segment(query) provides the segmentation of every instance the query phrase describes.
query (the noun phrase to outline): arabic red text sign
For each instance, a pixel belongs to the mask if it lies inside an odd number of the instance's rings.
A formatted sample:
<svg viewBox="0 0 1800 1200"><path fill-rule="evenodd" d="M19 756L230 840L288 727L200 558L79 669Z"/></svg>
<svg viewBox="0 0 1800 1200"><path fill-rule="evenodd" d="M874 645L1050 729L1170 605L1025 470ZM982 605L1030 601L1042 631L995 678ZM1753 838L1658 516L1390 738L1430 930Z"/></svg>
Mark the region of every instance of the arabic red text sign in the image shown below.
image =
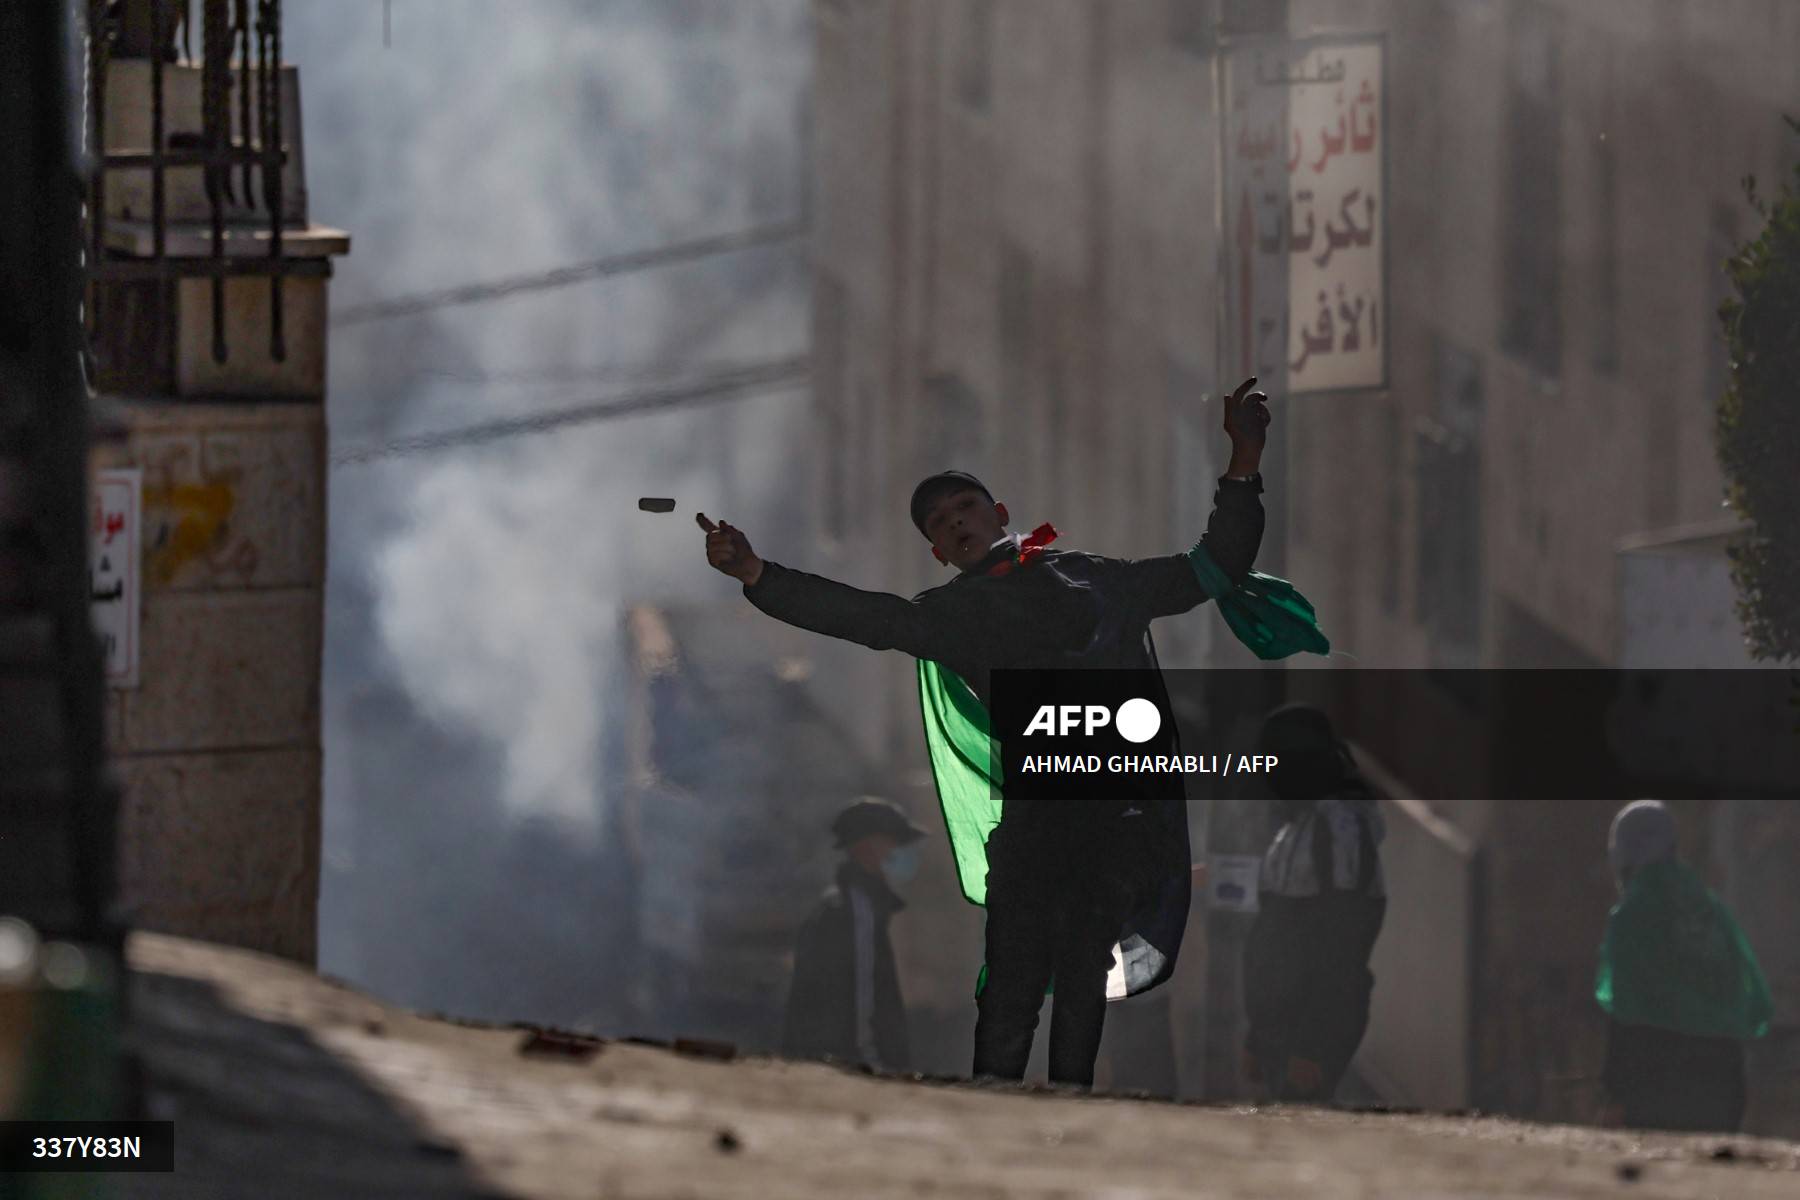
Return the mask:
<svg viewBox="0 0 1800 1200"><path fill-rule="evenodd" d="M1285 371L1287 391L1300 392L1385 387L1385 156L1383 46L1377 39L1268 41L1239 44L1228 57L1224 104L1228 308L1227 351L1235 365L1270 379Z"/></svg>

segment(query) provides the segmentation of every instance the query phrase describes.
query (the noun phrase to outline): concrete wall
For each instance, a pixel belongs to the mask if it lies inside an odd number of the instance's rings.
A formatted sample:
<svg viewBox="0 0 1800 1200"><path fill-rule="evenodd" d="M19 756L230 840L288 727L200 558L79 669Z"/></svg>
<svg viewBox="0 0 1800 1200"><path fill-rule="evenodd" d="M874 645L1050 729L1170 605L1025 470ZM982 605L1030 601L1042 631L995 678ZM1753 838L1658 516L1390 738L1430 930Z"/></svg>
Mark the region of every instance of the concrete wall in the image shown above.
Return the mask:
<svg viewBox="0 0 1800 1200"><path fill-rule="evenodd" d="M1727 555L1730 535L1711 524L1628 541L1617 553L1619 666L1629 669L1648 668L1687 669L1774 667L1751 658L1736 611L1737 598Z"/></svg>
<svg viewBox="0 0 1800 1200"><path fill-rule="evenodd" d="M1473 841L1440 812L1415 796L1360 748L1358 764L1381 797L1387 835L1381 846L1382 865L1390 899L1388 912L1370 964L1376 980L1368 1032L1353 1066L1387 1104L1446 1110L1470 1105L1473 1034L1471 995L1476 949L1477 858Z"/></svg>
<svg viewBox="0 0 1800 1200"><path fill-rule="evenodd" d="M175 387L184 396L321 398L326 382L327 306L328 282L322 278L289 278L282 281L283 358L274 357L271 340L272 292L267 279L237 278L225 280L224 332L227 356L222 363L213 358L212 285L210 280L186 279L179 282Z"/></svg>
<svg viewBox="0 0 1800 1200"><path fill-rule="evenodd" d="M122 784L120 892L130 920L143 927L219 940L311 962L315 952L320 800L319 664L323 614L325 422L319 403L183 403L143 400L119 404L127 436L95 453L96 467L136 466L143 471L142 575L144 591L139 687L109 692L107 734Z"/></svg>
<svg viewBox="0 0 1800 1200"><path fill-rule="evenodd" d="M200 167L165 172L164 238L169 287L102 284L98 306L103 378L167 393L106 396L119 433L92 453L95 468L136 467L142 479L140 656L136 685L109 691L106 727L113 766L123 785L119 835L120 898L129 924L315 961L320 862L321 776L320 675L325 565L327 258L348 252L348 236L309 222L298 74L290 65L280 71L284 256L301 262L281 283L283 352L273 346L271 280L244 276L225 279L222 298L223 359L214 358L213 285L193 265L212 254L211 214ZM107 73L103 141L111 152L145 153L152 142L150 62L120 59ZM145 259L155 243L149 170L108 171L106 246L115 257ZM202 136L201 68L171 63L163 72L164 134L175 141ZM248 196L237 188L224 204L226 257L267 256L265 197L259 184ZM159 292L167 298L168 360L156 361ZM241 119L233 73L229 121Z"/></svg>

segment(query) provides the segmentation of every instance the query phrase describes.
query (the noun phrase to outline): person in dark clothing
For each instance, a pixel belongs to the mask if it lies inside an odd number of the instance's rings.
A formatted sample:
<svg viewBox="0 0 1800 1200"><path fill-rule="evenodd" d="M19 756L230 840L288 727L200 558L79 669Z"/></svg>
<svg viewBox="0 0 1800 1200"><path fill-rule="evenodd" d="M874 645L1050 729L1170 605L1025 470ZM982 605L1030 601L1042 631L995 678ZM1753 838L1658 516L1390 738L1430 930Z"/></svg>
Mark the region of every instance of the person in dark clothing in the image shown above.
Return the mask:
<svg viewBox="0 0 1800 1200"><path fill-rule="evenodd" d="M1773 1006L1753 952L1725 906L1678 858L1674 818L1659 801L1641 800L1625 807L1614 820L1609 837L1609 857L1622 895L1609 915L1596 986L1596 999L1608 1016L1603 1084L1609 1102L1602 1121L1646 1129L1731 1133L1741 1126L1747 1099L1743 1041L1766 1034Z"/></svg>
<svg viewBox="0 0 1800 1200"><path fill-rule="evenodd" d="M890 918L905 906L891 885L907 881L916 865L917 842L923 835L895 805L874 798L862 798L841 812L831 828L844 855L834 881L805 921L798 936L781 1046L784 1055L858 1062L890 1071L906 1071L910 1060L905 1007L889 935Z"/></svg>
<svg viewBox="0 0 1800 1200"><path fill-rule="evenodd" d="M1695 1036L1645 1025L1628 1024L1608 1019L1602 1084L1610 1103L1604 1123L1649 1130L1726 1133L1739 1131L1747 1104L1747 1083L1742 1043L1732 1038Z"/></svg>
<svg viewBox="0 0 1800 1200"><path fill-rule="evenodd" d="M1269 781L1284 819L1262 861L1257 912L1246 946L1244 968L1245 1006L1249 1024L1244 1073L1273 1099L1323 1103L1330 1101L1366 1031L1374 979L1367 966L1385 915L1386 893L1378 847L1385 829L1376 805L1323 711L1301 704L1278 708L1264 721L1257 752L1278 757Z"/></svg>
<svg viewBox="0 0 1800 1200"><path fill-rule="evenodd" d="M742 530L700 516L710 565L739 580L753 605L788 624L878 649L894 649L943 665L969 684L984 705L990 701L990 672L1005 668L1155 668L1149 625L1154 618L1186 612L1209 598L1187 554L1131 561L1042 548L1054 532L1042 527L1028 540L1006 533L1010 514L974 476L949 470L923 480L913 492L909 513L940 563L958 569L958 578L911 598L862 590L758 558ZM1122 914L1141 898L1146 862L1183 859L1168 876L1187 883L1185 815L1173 821L1130 803L1097 806L1094 812L1030 813L1008 800L988 843L986 965L978 1002L974 1074L1022 1079L1046 986L1054 979L1050 1077L1057 1082L1090 1086ZM1264 527L1259 468L1269 415L1252 378L1225 400L1223 417L1233 453L1200 547L1233 584L1249 575ZM1176 927L1165 961L1170 970L1181 931Z"/></svg>

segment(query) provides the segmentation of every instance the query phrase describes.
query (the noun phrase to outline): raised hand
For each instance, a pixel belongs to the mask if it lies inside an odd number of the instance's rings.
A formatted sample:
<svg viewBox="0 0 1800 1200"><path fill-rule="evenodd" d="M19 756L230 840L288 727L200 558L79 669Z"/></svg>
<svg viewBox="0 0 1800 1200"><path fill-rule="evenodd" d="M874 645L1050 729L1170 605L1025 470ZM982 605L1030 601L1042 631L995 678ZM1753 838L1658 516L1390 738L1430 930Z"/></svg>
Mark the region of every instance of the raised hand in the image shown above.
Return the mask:
<svg viewBox="0 0 1800 1200"><path fill-rule="evenodd" d="M1266 441L1266 432L1271 418L1267 406L1268 395L1252 389L1257 381L1255 376L1243 382L1224 402L1224 428L1232 444L1231 461L1226 473L1235 476L1254 474L1260 469L1260 460Z"/></svg>
<svg viewBox="0 0 1800 1200"><path fill-rule="evenodd" d="M713 522L702 513L696 513L696 522L706 533L706 552L709 565L747 585L754 585L761 576L764 562L756 555L744 533L726 522Z"/></svg>

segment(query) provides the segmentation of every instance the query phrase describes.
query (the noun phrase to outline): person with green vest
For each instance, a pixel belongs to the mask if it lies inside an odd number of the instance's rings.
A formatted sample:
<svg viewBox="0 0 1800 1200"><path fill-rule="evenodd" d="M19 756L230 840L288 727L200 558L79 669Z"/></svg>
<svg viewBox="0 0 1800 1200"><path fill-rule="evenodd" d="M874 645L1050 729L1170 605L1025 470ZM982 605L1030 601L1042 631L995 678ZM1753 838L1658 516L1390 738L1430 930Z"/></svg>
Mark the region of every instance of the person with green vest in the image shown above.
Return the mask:
<svg viewBox="0 0 1800 1200"><path fill-rule="evenodd" d="M1603 1080L1608 1102L1602 1119L1635 1128L1730 1133L1740 1128L1747 1100L1743 1042L1767 1034L1772 1012L1769 992L1755 955L1728 909L1678 857L1675 823L1665 804L1641 799L1623 808L1611 825L1608 853L1622 897L1608 915L1597 976L1596 999L1608 1017L1608 1038Z"/></svg>
<svg viewBox="0 0 1800 1200"><path fill-rule="evenodd" d="M973 474L947 470L924 479L911 494L910 517L940 563L957 571L955 580L912 597L863 590L761 559L741 529L698 515L710 566L742 582L745 598L768 615L800 628L917 658L927 742L964 895L987 907L986 964L977 987L974 1075L1022 1079L1044 996L1054 980L1049 1069L1052 1082L1091 1086L1107 998L1144 991L1170 976L1191 896L1187 823L1179 776L1153 796L1113 797L1078 810L1026 811L1001 788L998 751L987 726L992 671L1003 669L1156 669L1149 624L1214 599L1234 633L1264 657L1329 648L1305 600L1283 581L1251 571L1263 530L1260 462L1270 415L1251 378L1225 400L1222 413L1233 450L1204 537L1188 552L1129 561L1048 548L1057 531L1046 523L1025 538L1007 531L1010 513Z"/></svg>

